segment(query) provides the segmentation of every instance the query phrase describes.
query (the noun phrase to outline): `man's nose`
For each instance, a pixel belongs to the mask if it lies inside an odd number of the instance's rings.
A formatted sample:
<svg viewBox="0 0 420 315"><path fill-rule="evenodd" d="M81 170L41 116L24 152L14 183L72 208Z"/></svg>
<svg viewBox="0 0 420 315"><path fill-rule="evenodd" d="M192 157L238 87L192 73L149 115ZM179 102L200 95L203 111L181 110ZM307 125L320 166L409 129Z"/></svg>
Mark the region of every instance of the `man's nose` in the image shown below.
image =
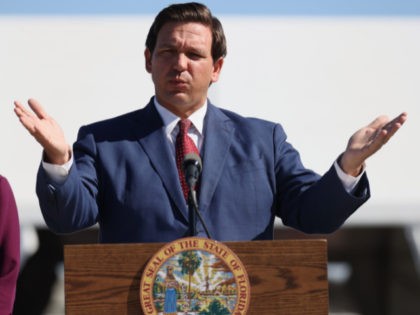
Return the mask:
<svg viewBox="0 0 420 315"><path fill-rule="evenodd" d="M183 71L187 69L188 63L188 59L186 55L182 53L181 53L176 56L175 64L174 66L177 71Z"/></svg>

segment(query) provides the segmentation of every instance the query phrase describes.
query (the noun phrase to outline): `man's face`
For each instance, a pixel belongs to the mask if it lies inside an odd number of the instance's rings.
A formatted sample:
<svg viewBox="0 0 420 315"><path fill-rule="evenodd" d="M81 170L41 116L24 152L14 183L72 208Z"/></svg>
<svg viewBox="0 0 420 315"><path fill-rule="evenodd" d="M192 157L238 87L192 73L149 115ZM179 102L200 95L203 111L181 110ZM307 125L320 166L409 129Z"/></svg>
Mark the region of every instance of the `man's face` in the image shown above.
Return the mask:
<svg viewBox="0 0 420 315"><path fill-rule="evenodd" d="M155 88L155 93L159 103L180 117L187 117L204 104L210 83L217 82L223 62L223 57L214 62L211 54L212 40L211 29L199 23L166 23L161 29L158 34L156 46L152 54L148 49L145 50L146 70L151 73Z"/></svg>

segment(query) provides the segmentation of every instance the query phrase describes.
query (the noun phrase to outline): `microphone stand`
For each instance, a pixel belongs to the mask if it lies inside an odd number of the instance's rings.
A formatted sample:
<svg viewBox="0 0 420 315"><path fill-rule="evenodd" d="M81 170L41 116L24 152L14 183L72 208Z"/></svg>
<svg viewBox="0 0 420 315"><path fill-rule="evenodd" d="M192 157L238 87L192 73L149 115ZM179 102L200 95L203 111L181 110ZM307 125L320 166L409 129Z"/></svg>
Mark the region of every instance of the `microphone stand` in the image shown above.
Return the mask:
<svg viewBox="0 0 420 315"><path fill-rule="evenodd" d="M197 233L196 226L196 221L197 217L198 217L205 231L208 238L212 240L212 238L198 208L197 196L196 195L195 186L197 182L201 172L202 168L202 164L201 159L199 155L195 153L190 153L185 155L183 162L183 168L186 182L189 188L188 197L189 223L190 221L190 235L194 237Z"/></svg>
<svg viewBox="0 0 420 315"><path fill-rule="evenodd" d="M197 232L196 229L196 218L198 217L204 229L206 234L209 239L213 239L212 238L198 208L197 198L196 196L196 192L194 188L190 187L188 195L189 220L191 223L190 232L191 236L195 236Z"/></svg>

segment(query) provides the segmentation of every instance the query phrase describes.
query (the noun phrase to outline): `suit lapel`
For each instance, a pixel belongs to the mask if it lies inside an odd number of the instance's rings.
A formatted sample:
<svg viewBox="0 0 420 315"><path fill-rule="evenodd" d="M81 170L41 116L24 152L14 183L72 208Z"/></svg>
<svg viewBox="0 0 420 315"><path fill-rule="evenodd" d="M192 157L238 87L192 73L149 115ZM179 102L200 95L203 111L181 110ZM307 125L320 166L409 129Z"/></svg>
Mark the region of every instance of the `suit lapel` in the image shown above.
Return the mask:
<svg viewBox="0 0 420 315"><path fill-rule="evenodd" d="M152 102L152 100L144 109L141 116L137 119L135 128L140 144L148 156L153 167L159 175L166 190L176 206L180 210L186 221L188 217L188 210L180 186L178 174L174 159L172 157L162 121Z"/></svg>
<svg viewBox="0 0 420 315"><path fill-rule="evenodd" d="M225 162L232 142L234 128L229 118L221 111L209 103L205 120L204 127L203 162L203 170L201 182L199 206L200 210L204 213L207 209L213 196L223 171Z"/></svg>
<svg viewBox="0 0 420 315"><path fill-rule="evenodd" d="M169 147L162 121L152 102L151 101L141 112L135 121L134 129L139 142L143 149L149 157L151 163L156 171L159 175L170 197L187 222L188 220L188 208L185 201L179 181L176 165ZM203 171L201 181L199 207L202 212L206 211L214 194L222 173L232 140L234 128L229 118L221 111L209 103L204 124L204 141L202 153L203 165Z"/></svg>

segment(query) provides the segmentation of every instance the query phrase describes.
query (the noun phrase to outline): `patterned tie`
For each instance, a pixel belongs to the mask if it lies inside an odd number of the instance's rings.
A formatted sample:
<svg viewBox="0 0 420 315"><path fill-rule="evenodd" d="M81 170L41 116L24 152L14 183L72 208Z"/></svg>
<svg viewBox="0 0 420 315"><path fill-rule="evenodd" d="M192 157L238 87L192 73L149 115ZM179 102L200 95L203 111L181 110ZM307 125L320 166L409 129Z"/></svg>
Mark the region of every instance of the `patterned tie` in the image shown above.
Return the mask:
<svg viewBox="0 0 420 315"><path fill-rule="evenodd" d="M198 150L192 139L188 135L188 131L191 125L191 121L187 119L181 119L178 124L179 126L179 131L176 140L176 162L178 170L179 176L180 181L184 196L187 201L188 197L188 185L187 185L182 166L184 158L186 154L194 153L199 155Z"/></svg>

